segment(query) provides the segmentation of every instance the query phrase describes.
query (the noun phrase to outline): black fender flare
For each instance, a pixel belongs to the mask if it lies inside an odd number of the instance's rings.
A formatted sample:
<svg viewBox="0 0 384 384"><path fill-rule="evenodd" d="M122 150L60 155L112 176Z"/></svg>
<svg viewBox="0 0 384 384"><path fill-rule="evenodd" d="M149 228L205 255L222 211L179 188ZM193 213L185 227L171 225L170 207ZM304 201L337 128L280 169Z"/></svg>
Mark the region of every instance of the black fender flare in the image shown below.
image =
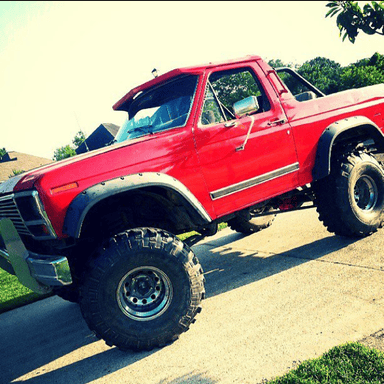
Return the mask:
<svg viewBox="0 0 384 384"><path fill-rule="evenodd" d="M320 138L318 143L314 167L312 171L313 181L321 179L329 175L331 170L331 165L332 147L338 137L342 134L349 133L351 137L365 133L372 139L375 141L376 148L380 151L384 151L384 135L377 125L368 118L364 116L356 116L347 118L334 122L325 129Z"/></svg>
<svg viewBox="0 0 384 384"><path fill-rule="evenodd" d="M83 223L90 209L103 200L114 195L146 187L151 187L156 186L172 190L179 194L203 223L210 223L212 220L201 203L185 185L173 177L163 173L147 172L124 176L102 182L88 188L74 198L67 210L63 227L63 233L74 238L79 238L81 233Z"/></svg>

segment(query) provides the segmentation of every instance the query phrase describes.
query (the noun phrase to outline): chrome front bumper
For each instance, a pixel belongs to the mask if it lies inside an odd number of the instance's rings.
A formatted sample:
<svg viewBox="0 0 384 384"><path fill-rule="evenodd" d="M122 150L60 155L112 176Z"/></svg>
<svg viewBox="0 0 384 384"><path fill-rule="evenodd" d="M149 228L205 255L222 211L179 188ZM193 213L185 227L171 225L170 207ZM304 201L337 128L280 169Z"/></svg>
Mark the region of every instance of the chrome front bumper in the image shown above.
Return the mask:
<svg viewBox="0 0 384 384"><path fill-rule="evenodd" d="M10 219L4 218L0 220L0 235L6 249L0 248L0 256L10 264L15 274L23 285L38 293L46 293L50 291L51 287L67 285L72 283L72 279L70 269L67 258L59 255L55 256L51 255L42 255L30 252L25 247L13 223Z"/></svg>

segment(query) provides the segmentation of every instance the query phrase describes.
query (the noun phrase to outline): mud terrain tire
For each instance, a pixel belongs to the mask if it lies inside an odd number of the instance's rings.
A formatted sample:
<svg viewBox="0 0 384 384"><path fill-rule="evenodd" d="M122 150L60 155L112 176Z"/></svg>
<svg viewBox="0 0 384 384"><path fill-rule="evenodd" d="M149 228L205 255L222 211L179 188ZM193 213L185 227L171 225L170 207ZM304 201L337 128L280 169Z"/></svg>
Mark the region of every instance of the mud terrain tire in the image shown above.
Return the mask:
<svg viewBox="0 0 384 384"><path fill-rule="evenodd" d="M361 152L344 156L333 166L331 174L326 178L315 183L314 188L316 199L316 204L320 219L330 232L333 232L338 235L352 237L363 237L371 234L381 227L383 222L384 198L384 172L380 165L372 155Z"/></svg>
<svg viewBox="0 0 384 384"><path fill-rule="evenodd" d="M200 305L204 295L204 279L202 269L196 257L190 248L173 235L163 230L148 228L138 228L123 232L111 238L106 246L98 250L80 290L80 307L85 320L92 331L109 345L114 345L123 350L150 350L155 347L161 347L177 339L179 335L187 330L201 309Z"/></svg>

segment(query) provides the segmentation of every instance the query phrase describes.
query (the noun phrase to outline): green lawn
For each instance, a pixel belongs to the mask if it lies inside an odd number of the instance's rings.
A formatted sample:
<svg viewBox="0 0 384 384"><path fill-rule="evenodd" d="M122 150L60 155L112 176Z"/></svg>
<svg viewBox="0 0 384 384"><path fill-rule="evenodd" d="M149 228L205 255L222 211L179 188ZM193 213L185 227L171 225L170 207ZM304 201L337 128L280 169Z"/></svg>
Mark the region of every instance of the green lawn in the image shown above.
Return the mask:
<svg viewBox="0 0 384 384"><path fill-rule="evenodd" d="M380 384L384 383L384 353L364 346L358 343L349 343L344 345L333 348L319 358L305 361L296 368L285 375L279 378L269 381L268 384L369 384Z"/></svg>
<svg viewBox="0 0 384 384"><path fill-rule="evenodd" d="M42 298L46 297L46 295L40 295L33 292L27 288L20 284L16 276L11 275L4 271L5 270L0 269L0 314L14 308L36 301Z"/></svg>

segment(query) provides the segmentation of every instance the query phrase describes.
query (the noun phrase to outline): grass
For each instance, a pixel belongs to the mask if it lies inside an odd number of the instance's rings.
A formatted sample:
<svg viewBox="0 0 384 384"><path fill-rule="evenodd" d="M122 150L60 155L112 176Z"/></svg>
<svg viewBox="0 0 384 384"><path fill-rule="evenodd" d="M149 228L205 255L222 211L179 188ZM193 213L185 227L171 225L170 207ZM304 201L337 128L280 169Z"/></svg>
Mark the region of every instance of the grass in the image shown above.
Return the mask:
<svg viewBox="0 0 384 384"><path fill-rule="evenodd" d="M296 368L285 375L279 378L269 381L268 384L369 384L379 384L384 383L384 353L367 347L359 343L349 343L344 345L335 347L330 350L319 358L305 361Z"/></svg>
<svg viewBox="0 0 384 384"><path fill-rule="evenodd" d="M33 292L29 289L20 284L16 276L11 275L4 271L5 270L0 269L0 313L19 307L23 305L28 304L41 299L47 297L47 295L41 295Z"/></svg>
<svg viewBox="0 0 384 384"><path fill-rule="evenodd" d="M194 235L198 234L199 233L192 231L194 232L190 232L184 233L182 234L177 236L180 240L184 241L188 238ZM218 226L218 231L220 231L228 226L227 223L220 223Z"/></svg>

